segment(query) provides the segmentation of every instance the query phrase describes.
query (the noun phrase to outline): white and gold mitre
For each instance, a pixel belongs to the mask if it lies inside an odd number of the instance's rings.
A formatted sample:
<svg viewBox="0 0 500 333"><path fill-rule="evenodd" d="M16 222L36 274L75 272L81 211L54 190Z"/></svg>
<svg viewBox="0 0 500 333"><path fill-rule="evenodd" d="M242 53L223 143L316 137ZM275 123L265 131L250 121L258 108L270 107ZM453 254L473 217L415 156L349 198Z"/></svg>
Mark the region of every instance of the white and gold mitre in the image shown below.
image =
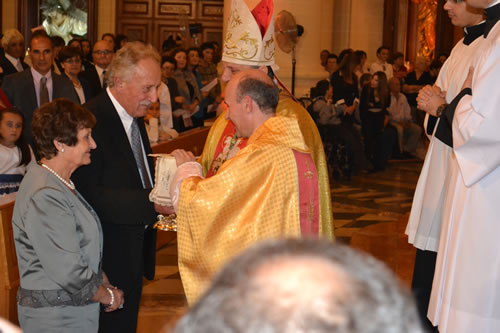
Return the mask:
<svg viewBox="0 0 500 333"><path fill-rule="evenodd" d="M231 9L228 22L226 36L224 42L222 60L227 62L246 65L259 66L269 66L274 65L274 61L275 47L273 38L274 28L273 0L262 0L251 13L244 0L232 0Z"/></svg>

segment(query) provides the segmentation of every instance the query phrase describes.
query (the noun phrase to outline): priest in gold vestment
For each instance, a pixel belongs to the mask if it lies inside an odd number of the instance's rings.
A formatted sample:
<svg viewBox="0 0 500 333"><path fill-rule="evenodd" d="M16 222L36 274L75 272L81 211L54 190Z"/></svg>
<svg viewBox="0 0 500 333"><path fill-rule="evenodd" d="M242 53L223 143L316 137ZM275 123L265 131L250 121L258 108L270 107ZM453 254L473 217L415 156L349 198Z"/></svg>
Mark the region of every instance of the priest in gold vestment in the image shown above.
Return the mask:
<svg viewBox="0 0 500 333"><path fill-rule="evenodd" d="M224 41L223 55L222 59L225 69L221 80L229 81L234 73L251 68L256 68L273 74L271 68L274 64L274 43L273 39L274 29L273 0L262 0L251 12L243 0L233 0L229 17L226 37ZM320 135L314 122L307 111L298 103L294 99L281 82L277 80L283 89L276 111L277 115L296 119L306 144L310 150L318 173L318 186L320 205L320 236L329 239L333 239L333 227L332 206L327 165L323 146ZM207 138L203 152L200 159L204 175L208 177L214 175L224 162L231 158L247 144L247 139L236 137L234 125L222 113L212 126Z"/></svg>
<svg viewBox="0 0 500 333"><path fill-rule="evenodd" d="M178 167L170 187L171 198L177 213L179 268L188 303L193 304L208 286L215 273L231 258L260 240L287 237L319 237L319 200L317 172L309 149L306 145L296 118L276 116L275 111L279 98L279 90L264 72L257 70L249 70L237 74L229 83L226 89L227 118L231 120L239 137L248 138L246 146L219 168L216 174L208 178L203 178L200 164L194 161L194 155L181 150L173 151Z"/></svg>

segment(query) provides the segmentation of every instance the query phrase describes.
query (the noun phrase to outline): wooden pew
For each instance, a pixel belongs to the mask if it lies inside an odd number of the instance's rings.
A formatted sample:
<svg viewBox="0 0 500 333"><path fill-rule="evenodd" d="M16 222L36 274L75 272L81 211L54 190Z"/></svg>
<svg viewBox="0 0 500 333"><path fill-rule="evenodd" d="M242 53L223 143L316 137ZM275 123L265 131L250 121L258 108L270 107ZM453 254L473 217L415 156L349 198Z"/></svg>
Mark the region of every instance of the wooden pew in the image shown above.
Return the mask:
<svg viewBox="0 0 500 333"><path fill-rule="evenodd" d="M18 325L17 312L16 294L20 283L15 247L13 238L12 223L12 218L15 199L15 195L11 195L0 198L0 317L3 317Z"/></svg>

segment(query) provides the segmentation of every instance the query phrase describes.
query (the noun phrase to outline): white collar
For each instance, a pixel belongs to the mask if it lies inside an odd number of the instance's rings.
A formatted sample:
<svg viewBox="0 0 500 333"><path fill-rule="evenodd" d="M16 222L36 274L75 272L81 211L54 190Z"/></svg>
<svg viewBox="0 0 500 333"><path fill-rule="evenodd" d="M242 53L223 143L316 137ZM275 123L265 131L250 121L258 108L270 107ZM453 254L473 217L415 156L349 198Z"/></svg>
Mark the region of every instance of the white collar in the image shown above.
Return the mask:
<svg viewBox="0 0 500 333"><path fill-rule="evenodd" d="M109 86L106 90L106 91L118 114L121 120L125 130L130 140L130 128L134 119L123 107L116 99L111 92Z"/></svg>
<svg viewBox="0 0 500 333"><path fill-rule="evenodd" d="M51 75L52 71L50 69L47 74L43 75L37 71L32 67L31 68L31 72L34 79L34 80L38 82L43 76L47 78L47 82L51 79Z"/></svg>
<svg viewBox="0 0 500 333"><path fill-rule="evenodd" d="M10 55L7 53L5 53L5 57L15 66L17 70L17 63L20 62L20 58L15 58Z"/></svg>

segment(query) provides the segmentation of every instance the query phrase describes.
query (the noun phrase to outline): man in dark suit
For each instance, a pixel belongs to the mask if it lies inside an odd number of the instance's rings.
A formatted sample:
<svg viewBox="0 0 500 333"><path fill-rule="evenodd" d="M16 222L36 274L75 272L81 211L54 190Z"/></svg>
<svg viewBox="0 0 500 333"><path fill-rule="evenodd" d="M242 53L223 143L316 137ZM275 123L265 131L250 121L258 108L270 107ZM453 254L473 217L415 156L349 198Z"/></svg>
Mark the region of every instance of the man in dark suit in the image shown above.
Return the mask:
<svg viewBox="0 0 500 333"><path fill-rule="evenodd" d="M32 63L32 68L15 74L10 75L5 77L2 85L2 89L12 105L20 110L24 116L25 136L29 143L32 143L31 126L32 115L34 111L44 104L58 98L67 98L78 104L79 101L72 84L68 78L53 73L51 69L54 55L51 39L42 31L37 31L33 35L30 45L30 56Z"/></svg>
<svg viewBox="0 0 500 333"><path fill-rule="evenodd" d="M6 75L12 74L23 71L30 67L24 62L23 58L25 51L24 42L24 38L22 34L16 29L10 29L5 32L2 38L2 46L5 52L4 54L0 55L0 83Z"/></svg>
<svg viewBox="0 0 500 333"><path fill-rule="evenodd" d="M103 268L111 282L124 291L125 299L124 308L113 313L101 313L99 332L135 332L142 288L143 275L148 279L154 279L156 232L151 226L156 220L156 212L167 213L166 208L155 205L149 201L149 193L152 187L154 175L152 158L147 157L151 150L143 119L151 103L157 101L157 88L160 84L160 57L151 45L146 46L138 41L128 44L118 52L110 67L107 89L85 105L96 117L97 123L92 133L98 147L92 151L92 164L79 168L74 174L73 179L84 196L96 210L101 220L104 235Z"/></svg>
<svg viewBox="0 0 500 333"><path fill-rule="evenodd" d="M114 52L111 44L104 40L102 40L97 42L94 46L92 54L94 65L92 66L85 66L85 70L82 72L82 76L89 82L92 88L92 97L96 96L101 92L105 90L106 84L104 77L113 58Z"/></svg>

